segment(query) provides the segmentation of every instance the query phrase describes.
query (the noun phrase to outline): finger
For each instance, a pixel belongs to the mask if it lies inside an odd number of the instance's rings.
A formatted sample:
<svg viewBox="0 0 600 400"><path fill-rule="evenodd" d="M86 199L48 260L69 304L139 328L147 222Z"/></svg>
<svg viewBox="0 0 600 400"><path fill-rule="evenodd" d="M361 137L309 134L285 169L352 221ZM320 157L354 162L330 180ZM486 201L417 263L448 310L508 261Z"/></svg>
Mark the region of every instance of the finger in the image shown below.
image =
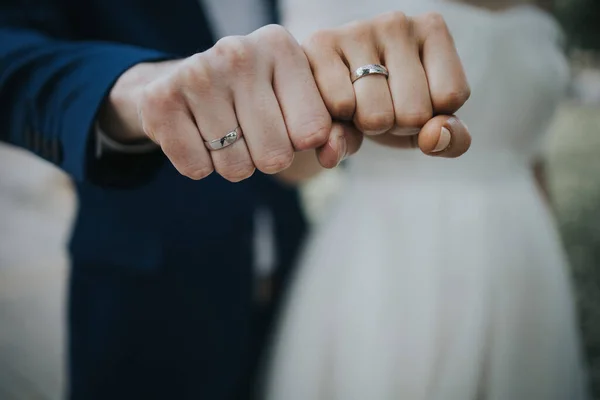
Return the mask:
<svg viewBox="0 0 600 400"><path fill-rule="evenodd" d="M380 135L373 136L369 136L369 139L383 145L387 147L402 149L413 149L418 148L418 134L407 135L403 132L401 128L395 128L390 131Z"/></svg>
<svg viewBox="0 0 600 400"><path fill-rule="evenodd" d="M273 111L272 118L276 118L274 113L277 109L279 121L286 123L277 126L277 132L286 132L293 147L288 147L284 150L287 157L293 149L300 151L316 148L326 143L331 127L331 117L322 99L310 68L308 60L302 49L295 39L282 27L272 25L259 30L254 34L263 52L263 58L271 61L273 67L272 76L267 77L270 91L269 97L264 105ZM275 97L271 99L273 92Z"/></svg>
<svg viewBox="0 0 600 400"><path fill-rule="evenodd" d="M465 153L469 148L471 144L471 137L467 127L464 123L454 116L437 116L428 122L423 128L418 136L418 145L422 152L428 155L449 158L455 158Z"/></svg>
<svg viewBox="0 0 600 400"><path fill-rule="evenodd" d="M450 158L454 158L459 156L466 152L469 148L471 143L471 137L467 127L464 123L454 116L436 116L431 120L420 130L419 134L410 136L400 136L392 130L386 134L370 137L370 139L386 146L395 148L410 149L420 148L423 153L433 156L438 156Z"/></svg>
<svg viewBox="0 0 600 400"><path fill-rule="evenodd" d="M322 98L330 114L333 119L344 121L349 121L353 118L356 107L354 88L351 81L348 67L344 62L337 51L336 38L332 32L328 31L321 31L311 37L303 44L303 48L311 66L314 77Z"/></svg>
<svg viewBox="0 0 600 400"><path fill-rule="evenodd" d="M166 82L147 88L139 110L140 117L144 131L150 138L160 145L162 150L179 173L194 180L202 179L211 174L213 170L213 164L195 123L192 114L186 106L184 100L178 97L174 98L165 90Z"/></svg>
<svg viewBox="0 0 600 400"><path fill-rule="evenodd" d="M415 30L421 49L423 65L427 76L434 113L450 115L455 113L468 99L470 95L470 90L463 67L455 46L454 41L444 20L439 14L431 13L415 18Z"/></svg>
<svg viewBox="0 0 600 400"><path fill-rule="evenodd" d="M231 86L237 116L244 131L247 145L253 162L257 169L266 174L275 174L287 168L292 163L294 156L294 149L291 142L278 101L273 90L274 70L275 61L271 59L269 53L261 52L261 46L265 46L271 49L279 49L281 39L275 40L265 27L250 35L246 39L252 48L247 52L252 52L254 59L246 63L243 76L236 76ZM283 58L287 58L285 54L280 54Z"/></svg>
<svg viewBox="0 0 600 400"><path fill-rule="evenodd" d="M378 41L381 45L383 60L390 73L388 83L393 101L396 123L403 130L395 130L397 134L413 135L419 132L420 128L432 118L432 106L426 74L421 63L418 44L414 37L411 20L401 12L387 13L377 21L377 31Z"/></svg>
<svg viewBox="0 0 600 400"><path fill-rule="evenodd" d="M252 176L255 170L255 166L249 152L246 142L244 127L239 123L232 105L232 101L218 100L214 98L211 105L202 107L202 112L197 106L195 116L202 136L206 142L219 139L231 132L235 130L243 136L227 147L217 150L210 150L211 158L216 172L224 178L231 182L239 182Z"/></svg>
<svg viewBox="0 0 600 400"><path fill-rule="evenodd" d="M256 81L252 88L236 90L235 102L239 120L246 132L246 139L251 156L255 166L262 172L268 174L275 174L289 167L294 160L294 150L287 132L286 126L275 95L270 84L271 78L263 80L261 84Z"/></svg>
<svg viewBox="0 0 600 400"><path fill-rule="evenodd" d="M394 108L386 77L379 75L368 75L357 80L353 83L356 101L356 109L354 117L354 123L359 130L368 135L377 135L388 131L393 127L395 120ZM381 61L375 45L375 36L367 24L363 27L353 24L348 27L348 34L342 35L341 52L351 72L368 64L379 64Z"/></svg>
<svg viewBox="0 0 600 400"><path fill-rule="evenodd" d="M362 144L363 138L363 134L357 130L354 126L349 123L334 122L332 126L330 137L327 144L317 150L317 156L320 164L325 168L331 169L335 167L346 158L356 153Z"/></svg>
<svg viewBox="0 0 600 400"><path fill-rule="evenodd" d="M206 69L202 58L198 57L189 61L195 63L186 74L182 74L179 82L193 115L202 140L206 142L219 139L236 129L240 125L233 105L234 101L229 88L218 83L224 80L211 76L210 70ZM210 150L209 152L214 168L219 175L232 182L238 182L248 178L254 173L255 168L246 145L246 139L242 137L232 144L219 150ZM218 51L227 53L227 43L221 43L216 46ZM245 135L244 129L242 125L240 131ZM212 101L206 102L207 97Z"/></svg>

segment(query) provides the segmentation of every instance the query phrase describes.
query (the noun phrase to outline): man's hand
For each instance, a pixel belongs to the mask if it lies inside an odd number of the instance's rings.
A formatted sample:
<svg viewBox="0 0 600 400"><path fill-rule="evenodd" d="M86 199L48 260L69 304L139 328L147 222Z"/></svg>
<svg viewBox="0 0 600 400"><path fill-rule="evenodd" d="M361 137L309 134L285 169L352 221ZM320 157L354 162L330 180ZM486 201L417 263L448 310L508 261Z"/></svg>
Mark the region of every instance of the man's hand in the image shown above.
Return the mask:
<svg viewBox="0 0 600 400"><path fill-rule="evenodd" d="M287 168L293 161L295 151L314 149L327 144L331 130L331 118L324 104L313 77L307 58L297 41L282 27L272 25L260 29L247 36L223 38L210 50L182 60L151 64L140 64L127 71L114 86L99 119L101 128L118 140L127 141L147 137L158 144L180 173L192 179L202 179L214 170L233 183L250 177L256 169L268 174L275 174ZM208 150L204 143L221 138L240 125L243 136L229 146L218 150Z"/></svg>
<svg viewBox="0 0 600 400"><path fill-rule="evenodd" d="M395 147L418 147L427 154L446 157L458 157L470 147L470 136L465 125L452 115L469 99L470 91L451 36L442 18L437 13L410 18L398 11L370 20L316 33L301 47L284 28L272 25L262 28L247 36L224 38L209 50L183 60L136 65L117 81L99 117L100 127L118 140L127 141L148 137L159 145L180 173L193 179L202 179L214 170L233 183L248 178L257 169L269 175L285 171L280 178L294 181L304 179L318 172L320 167L333 168L346 156L355 153L361 145L363 133L383 144ZM351 72L367 64L383 64L389 71L389 80L380 75L367 76L352 83ZM233 144L219 150L208 150L204 143L222 138L239 126L242 134ZM303 152L290 170L296 151ZM316 148L317 158L310 154Z"/></svg>
<svg viewBox="0 0 600 400"><path fill-rule="evenodd" d="M349 132L351 124L371 138L383 144L396 147L419 147L426 154L447 157L457 157L469 149L471 139L467 129L458 119L452 116L470 97L470 89L452 37L442 17L434 13L411 18L400 12L392 12L368 21L356 22L334 29L320 31L311 36L303 45L311 65L319 89L329 112L335 120L353 122L344 124ZM370 64L382 64L389 70L389 78L379 75L368 75L352 83L350 74L358 68ZM320 152L333 152L326 145ZM334 160L333 156L327 157L321 156L325 159Z"/></svg>

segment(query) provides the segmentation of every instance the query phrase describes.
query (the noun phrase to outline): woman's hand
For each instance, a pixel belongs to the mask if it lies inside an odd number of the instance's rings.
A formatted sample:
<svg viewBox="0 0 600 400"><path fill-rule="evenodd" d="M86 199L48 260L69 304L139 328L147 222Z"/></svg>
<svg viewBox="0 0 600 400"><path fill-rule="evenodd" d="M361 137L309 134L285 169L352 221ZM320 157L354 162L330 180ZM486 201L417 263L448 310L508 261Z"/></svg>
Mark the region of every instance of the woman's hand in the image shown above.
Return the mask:
<svg viewBox="0 0 600 400"><path fill-rule="evenodd" d="M341 141L348 140L355 146L357 135L354 127L372 139L385 145L404 148L418 147L426 154L445 157L458 157L470 147L471 138L466 126L452 115L469 99L470 89L452 37L443 19L439 14L431 13L412 18L400 12L392 12L367 21L356 22L334 29L320 31L311 36L303 45L320 92L329 112L337 122L345 122L338 132L346 132ZM330 168L339 158L340 148L347 145L333 143L330 142L319 150L320 162ZM389 78L382 75L368 75L352 82L350 74L357 69L368 64L379 64L387 67Z"/></svg>

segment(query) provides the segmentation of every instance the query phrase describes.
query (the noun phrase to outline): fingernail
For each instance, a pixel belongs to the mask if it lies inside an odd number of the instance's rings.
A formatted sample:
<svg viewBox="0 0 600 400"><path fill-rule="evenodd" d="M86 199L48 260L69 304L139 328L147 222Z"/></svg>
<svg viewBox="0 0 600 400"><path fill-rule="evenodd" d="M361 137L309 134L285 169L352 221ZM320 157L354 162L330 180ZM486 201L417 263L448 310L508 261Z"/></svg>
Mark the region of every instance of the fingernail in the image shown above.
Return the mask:
<svg viewBox="0 0 600 400"><path fill-rule="evenodd" d="M335 165L338 166L344 158L347 151L347 144L342 126L334 126L329 142L329 145L335 152L337 160Z"/></svg>
<svg viewBox="0 0 600 400"><path fill-rule="evenodd" d="M347 150L348 152L347 146L347 142L345 138L343 135L338 138L339 142L339 148L338 161L336 165L337 167L347 156Z"/></svg>
<svg viewBox="0 0 600 400"><path fill-rule="evenodd" d="M444 150L449 146L451 139L451 134L449 130L445 127L442 127L441 130L440 136L436 146L432 152L435 153L440 152Z"/></svg>

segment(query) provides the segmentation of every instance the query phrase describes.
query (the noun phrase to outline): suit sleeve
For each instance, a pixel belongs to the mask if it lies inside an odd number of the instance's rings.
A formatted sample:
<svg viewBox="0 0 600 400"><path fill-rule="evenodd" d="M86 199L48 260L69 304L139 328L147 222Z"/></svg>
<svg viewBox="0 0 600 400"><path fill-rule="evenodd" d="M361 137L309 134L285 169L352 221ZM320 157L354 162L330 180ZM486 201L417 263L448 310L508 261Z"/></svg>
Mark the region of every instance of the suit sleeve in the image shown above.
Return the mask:
<svg viewBox="0 0 600 400"><path fill-rule="evenodd" d="M93 135L97 111L118 77L131 66L141 62L165 59L170 56L157 51L120 44L71 40L67 21L59 2L44 1L41 7L32 6L35 1L0 0L0 139L29 150L63 169L77 181L90 181L102 185L129 186L138 184L148 177L147 172L160 161L161 155L118 156L96 159L95 154Z"/></svg>

